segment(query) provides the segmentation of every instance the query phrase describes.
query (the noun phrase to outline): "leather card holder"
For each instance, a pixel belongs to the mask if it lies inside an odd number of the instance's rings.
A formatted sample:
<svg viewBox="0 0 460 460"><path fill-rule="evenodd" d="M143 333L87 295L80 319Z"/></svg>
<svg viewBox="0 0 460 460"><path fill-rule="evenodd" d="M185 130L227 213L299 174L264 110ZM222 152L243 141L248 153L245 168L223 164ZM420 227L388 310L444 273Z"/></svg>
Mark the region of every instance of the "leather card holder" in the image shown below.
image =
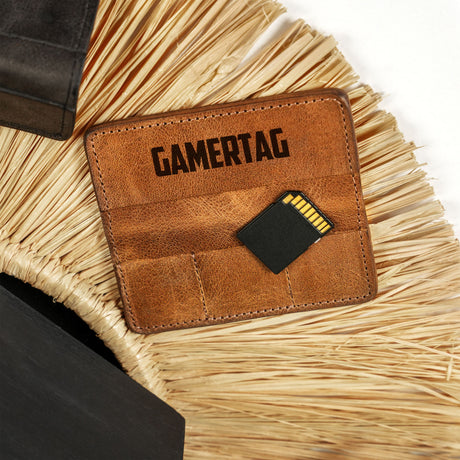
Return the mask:
<svg viewBox="0 0 460 460"><path fill-rule="evenodd" d="M65 140L71 136L74 128L77 101L81 77L99 0L0 0L0 125L29 132L58 140Z"/></svg>
<svg viewBox="0 0 460 460"><path fill-rule="evenodd" d="M347 96L339 90L329 89L295 93L186 110L114 122L94 127L86 134L85 145L93 182L128 324L134 332L148 333L222 323L285 313L365 302L376 296L377 282L372 249L361 188L356 144L351 113ZM334 228L277 275L272 272L236 237L236 233L287 190L300 190L332 220Z"/></svg>

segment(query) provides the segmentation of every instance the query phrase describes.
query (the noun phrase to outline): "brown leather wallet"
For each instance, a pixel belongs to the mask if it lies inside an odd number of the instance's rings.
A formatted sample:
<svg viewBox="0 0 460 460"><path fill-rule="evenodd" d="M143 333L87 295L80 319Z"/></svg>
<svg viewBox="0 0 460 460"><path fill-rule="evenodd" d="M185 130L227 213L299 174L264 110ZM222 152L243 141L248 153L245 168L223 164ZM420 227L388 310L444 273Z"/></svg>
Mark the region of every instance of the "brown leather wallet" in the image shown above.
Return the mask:
<svg viewBox="0 0 460 460"><path fill-rule="evenodd" d="M135 332L150 333L363 302L375 296L377 287L376 274L360 182L356 143L348 99L342 91L330 89L311 92L295 93L199 108L110 123L92 128L86 135L85 144L93 181L129 327ZM309 197L334 223L333 229L276 276L236 238L236 233L287 190L299 190Z"/></svg>

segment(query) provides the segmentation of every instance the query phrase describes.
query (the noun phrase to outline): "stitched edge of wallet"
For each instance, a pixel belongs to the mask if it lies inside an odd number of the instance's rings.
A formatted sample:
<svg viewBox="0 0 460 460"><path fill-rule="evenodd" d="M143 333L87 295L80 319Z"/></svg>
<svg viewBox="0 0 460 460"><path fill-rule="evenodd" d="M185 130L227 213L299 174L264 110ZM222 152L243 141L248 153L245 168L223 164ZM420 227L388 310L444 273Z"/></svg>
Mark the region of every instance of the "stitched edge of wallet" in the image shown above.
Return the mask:
<svg viewBox="0 0 460 460"><path fill-rule="evenodd" d="M322 97L308 100L283 103L227 112L180 119L167 122L161 122L145 124L130 127L114 129L92 133L88 140L95 158L100 183L106 205L109 225L109 235L113 249L116 263L119 269L122 287L128 306L127 311L132 325L137 332L153 332L185 325L196 325L228 319L241 317L270 312L320 305L356 300L364 300L372 295L372 289L364 246L362 230L361 209L359 201L359 195L358 186L355 179L351 157L349 135L346 120L345 110L342 101L332 97ZM329 300L302 304L298 304L254 310L231 315L215 316L208 316L203 319L190 320L152 326L139 326L136 321L135 315L132 309L127 289L112 230L112 219L97 153L95 149L94 140L99 134L100 136L138 129L145 129L164 125L198 121L203 119L237 115L250 112L288 107L294 105L305 105L311 103L327 102L332 101L340 107L347 150L347 157L354 187L357 213L358 231L367 284L369 289L367 293L361 296ZM206 313L206 305L203 305ZM195 265L195 270L199 269Z"/></svg>

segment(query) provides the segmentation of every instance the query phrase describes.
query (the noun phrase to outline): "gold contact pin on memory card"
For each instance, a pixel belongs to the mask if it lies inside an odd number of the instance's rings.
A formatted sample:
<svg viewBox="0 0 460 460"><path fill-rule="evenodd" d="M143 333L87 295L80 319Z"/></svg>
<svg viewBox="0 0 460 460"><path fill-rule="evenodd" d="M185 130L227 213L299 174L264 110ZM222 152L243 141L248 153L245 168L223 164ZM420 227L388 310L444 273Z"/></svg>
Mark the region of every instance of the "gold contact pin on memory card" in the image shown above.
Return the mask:
<svg viewBox="0 0 460 460"><path fill-rule="evenodd" d="M288 204L293 198L294 197L290 194L289 194L283 199L283 203Z"/></svg>
<svg viewBox="0 0 460 460"><path fill-rule="evenodd" d="M320 232L321 231L328 225L327 222L324 222L318 226L317 228Z"/></svg>
<svg viewBox="0 0 460 460"><path fill-rule="evenodd" d="M307 202L303 199L300 200L302 201L300 201L296 204L296 208L300 210L306 203Z"/></svg>
<svg viewBox="0 0 460 460"><path fill-rule="evenodd" d="M305 214L306 211L311 208L311 205L308 203L300 209L300 212L303 214Z"/></svg>
<svg viewBox="0 0 460 460"><path fill-rule="evenodd" d="M323 219L320 215L316 220L312 222L315 227L317 227L319 223L323 222Z"/></svg>
<svg viewBox="0 0 460 460"><path fill-rule="evenodd" d="M302 196L301 195L297 195L291 202L292 205L296 205L302 198Z"/></svg>
<svg viewBox="0 0 460 460"><path fill-rule="evenodd" d="M314 223L312 222L319 217L319 216L318 212L316 212L308 218L310 222Z"/></svg>

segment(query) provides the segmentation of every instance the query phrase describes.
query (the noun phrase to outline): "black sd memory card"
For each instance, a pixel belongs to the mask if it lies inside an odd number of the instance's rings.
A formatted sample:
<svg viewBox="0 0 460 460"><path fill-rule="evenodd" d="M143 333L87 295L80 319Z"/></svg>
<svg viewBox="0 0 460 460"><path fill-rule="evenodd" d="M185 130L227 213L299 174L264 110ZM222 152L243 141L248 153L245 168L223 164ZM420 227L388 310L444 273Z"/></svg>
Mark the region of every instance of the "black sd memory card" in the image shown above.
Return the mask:
<svg viewBox="0 0 460 460"><path fill-rule="evenodd" d="M300 191L288 191L256 217L237 233L237 238L249 248L273 273L278 274L305 251L309 246L316 242L329 231L333 228L333 223Z"/></svg>

